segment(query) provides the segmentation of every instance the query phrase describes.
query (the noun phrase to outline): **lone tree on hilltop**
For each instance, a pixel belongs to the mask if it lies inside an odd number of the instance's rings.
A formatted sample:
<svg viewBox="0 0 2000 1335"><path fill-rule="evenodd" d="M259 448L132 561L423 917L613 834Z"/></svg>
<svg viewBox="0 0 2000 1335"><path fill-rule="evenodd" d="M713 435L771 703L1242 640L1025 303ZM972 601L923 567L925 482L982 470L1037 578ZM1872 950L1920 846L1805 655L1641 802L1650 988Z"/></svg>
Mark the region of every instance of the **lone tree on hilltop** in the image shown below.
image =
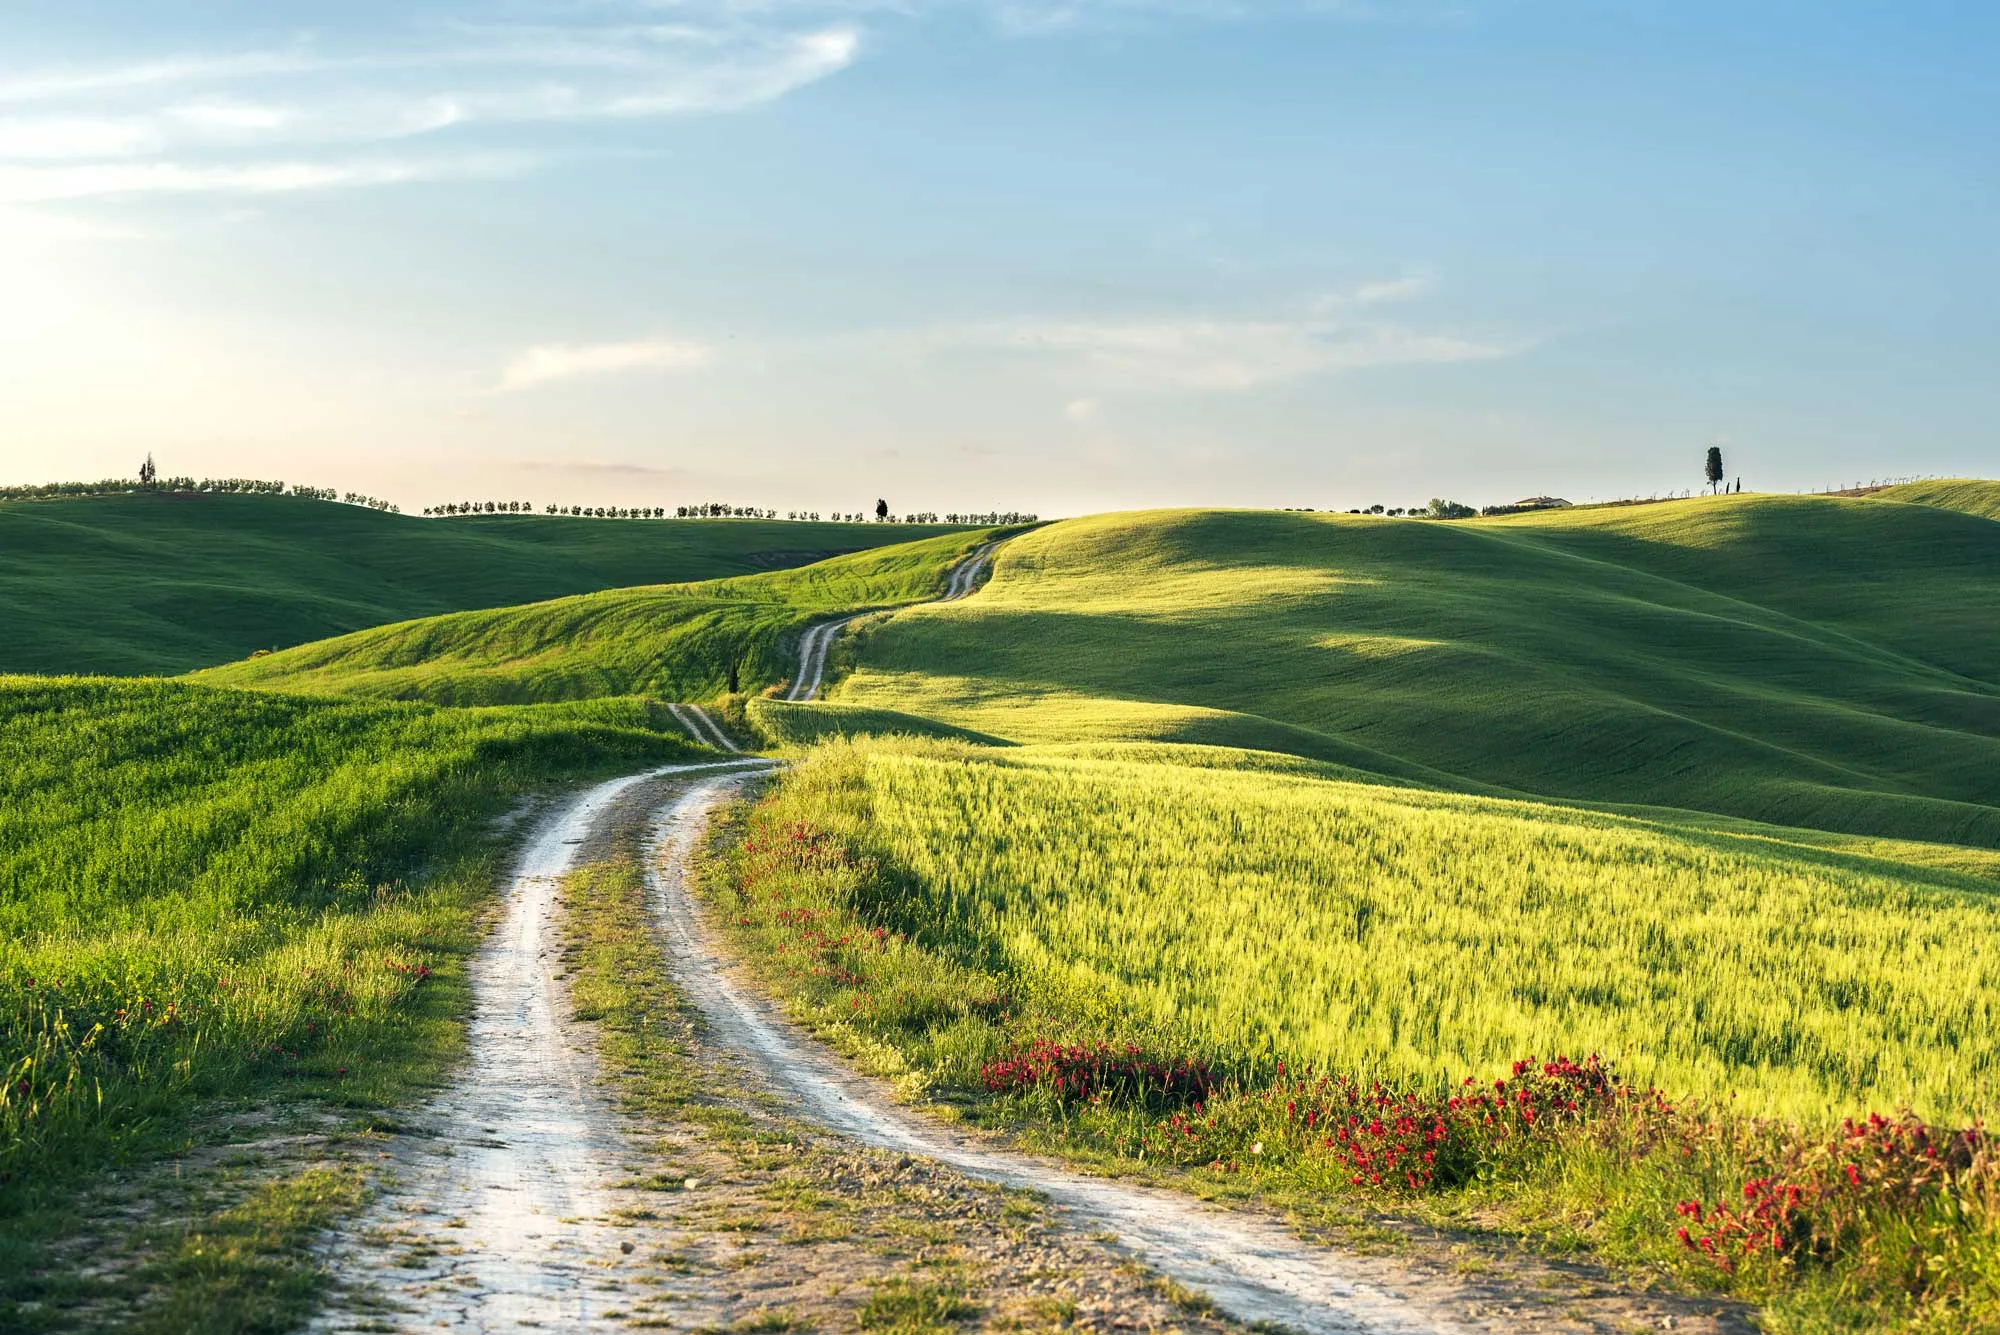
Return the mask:
<svg viewBox="0 0 2000 1335"><path fill-rule="evenodd" d="M878 521L886 521L889 514L889 508L885 499L878 499L875 509L875 516Z"/></svg>
<svg viewBox="0 0 2000 1335"><path fill-rule="evenodd" d="M1708 447L1705 466L1705 475L1713 494L1725 475L1722 454L1719 446L1712 445Z"/></svg>
<svg viewBox="0 0 2000 1335"><path fill-rule="evenodd" d="M141 485L149 487L153 485L157 475L157 471L153 458L149 452L139 471L139 481Z"/></svg>

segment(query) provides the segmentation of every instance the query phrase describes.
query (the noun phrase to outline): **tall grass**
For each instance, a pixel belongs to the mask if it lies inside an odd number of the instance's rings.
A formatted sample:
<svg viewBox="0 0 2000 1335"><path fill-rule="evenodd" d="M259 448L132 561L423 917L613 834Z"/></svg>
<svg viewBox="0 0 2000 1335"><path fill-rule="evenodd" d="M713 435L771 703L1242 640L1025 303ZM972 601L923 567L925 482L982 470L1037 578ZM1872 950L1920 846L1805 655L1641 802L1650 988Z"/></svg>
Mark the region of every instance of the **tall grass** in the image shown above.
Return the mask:
<svg viewBox="0 0 2000 1335"><path fill-rule="evenodd" d="M342 1079L363 1099L407 1072L388 1069L423 1045L451 1044L453 1004L428 996L440 976L455 981L484 885L460 871L493 841L486 821L506 795L558 776L663 761L684 746L647 728L643 709L614 705L500 712L350 704L233 692L160 682L0 677L0 1200L19 1201L73 1169L105 1167L213 1094L265 1095L299 1070Z"/></svg>
<svg viewBox="0 0 2000 1335"><path fill-rule="evenodd" d="M1085 1024L1081 1036L1115 1038L1136 1026L1211 1060L1261 1054L1390 1079L1457 1077L1535 1053L1614 1053L1631 1078L1772 1115L1815 1121L1871 1107L1958 1118L1989 1110L2000 1082L2000 888L1972 878L1553 807L1322 780L1310 776L935 747L828 745L786 782L799 817L856 843L905 877L861 907L914 938L1003 971L1016 989Z"/></svg>
<svg viewBox="0 0 2000 1335"><path fill-rule="evenodd" d="M1991 1110L2000 1059L1991 1006L2000 989L2000 886L1947 871L1723 832L1249 768L1194 766L908 742L823 745L780 781L709 883L737 945L820 1029L879 1068L1015 1123L1053 1147L1196 1171L1222 1189L1266 1188L1310 1211L1329 1198L1390 1199L1442 1218L1472 1216L1593 1243L1609 1256L1773 1302L1785 1330L1981 1330L2000 1318L2000 1151L1983 1132L1945 1129ZM1873 1105L1891 1116L1842 1126Z"/></svg>

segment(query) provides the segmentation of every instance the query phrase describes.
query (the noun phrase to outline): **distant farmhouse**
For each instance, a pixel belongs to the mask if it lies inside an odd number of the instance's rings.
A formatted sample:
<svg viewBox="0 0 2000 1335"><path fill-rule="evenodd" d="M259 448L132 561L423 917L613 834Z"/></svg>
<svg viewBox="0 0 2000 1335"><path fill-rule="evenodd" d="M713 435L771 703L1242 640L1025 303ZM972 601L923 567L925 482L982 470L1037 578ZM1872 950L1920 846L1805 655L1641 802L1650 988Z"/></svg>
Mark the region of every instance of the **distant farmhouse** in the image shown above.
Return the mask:
<svg viewBox="0 0 2000 1335"><path fill-rule="evenodd" d="M1572 503L1566 499L1548 496L1537 496L1517 501L1511 504L1483 507L1482 514L1487 516L1504 515L1551 509L1569 508Z"/></svg>

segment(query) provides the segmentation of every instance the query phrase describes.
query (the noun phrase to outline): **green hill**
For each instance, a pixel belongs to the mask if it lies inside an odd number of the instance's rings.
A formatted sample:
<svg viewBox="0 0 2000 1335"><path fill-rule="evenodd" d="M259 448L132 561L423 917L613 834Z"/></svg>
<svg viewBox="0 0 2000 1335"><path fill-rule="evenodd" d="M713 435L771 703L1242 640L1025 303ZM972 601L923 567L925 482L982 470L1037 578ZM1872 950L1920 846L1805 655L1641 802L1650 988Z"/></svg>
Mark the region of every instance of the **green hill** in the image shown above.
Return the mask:
<svg viewBox="0 0 2000 1335"><path fill-rule="evenodd" d="M1874 493L1875 498L1936 506L2000 521L2000 482L1965 479L1945 479L1935 481L1904 484L1888 487Z"/></svg>
<svg viewBox="0 0 2000 1335"><path fill-rule="evenodd" d="M730 690L753 690L789 678L796 630L813 621L935 597L942 592L950 566L993 536L993 530L966 530L828 560L800 569L705 582L620 589L489 611L463 612L382 626L219 667L200 675L211 684L455 704L506 704L637 695L673 700L706 699Z"/></svg>
<svg viewBox="0 0 2000 1335"><path fill-rule="evenodd" d="M906 713L1009 741L1169 740L1274 749L1469 788L1592 802L1690 808L1794 826L2000 847L2000 525L1944 509L1871 500L1742 496L1446 524L1294 513L1183 511L1112 515L1051 525L1003 547L992 583L974 600L912 609L868 630L847 650L859 666L833 693L846 706Z"/></svg>
<svg viewBox="0 0 2000 1335"><path fill-rule="evenodd" d="M806 564L833 555L945 532L942 526L868 525L746 520L602 521L536 516L498 516L428 520L299 498L252 495L133 494L0 504L0 671L56 673L175 673L388 622L449 611L509 605L606 588L716 578Z"/></svg>

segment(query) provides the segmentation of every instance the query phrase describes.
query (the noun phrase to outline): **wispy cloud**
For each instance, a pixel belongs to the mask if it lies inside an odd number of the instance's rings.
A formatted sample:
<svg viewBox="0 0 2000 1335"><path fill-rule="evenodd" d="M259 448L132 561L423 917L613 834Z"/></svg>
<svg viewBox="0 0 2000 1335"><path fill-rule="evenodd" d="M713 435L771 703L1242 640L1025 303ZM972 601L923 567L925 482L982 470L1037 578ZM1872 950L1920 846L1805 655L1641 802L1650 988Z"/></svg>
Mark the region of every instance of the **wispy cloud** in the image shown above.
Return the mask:
<svg viewBox="0 0 2000 1335"><path fill-rule="evenodd" d="M1350 325L1322 320L1258 321L1191 320L1126 323L1074 323L1027 325L1004 330L1006 347L1066 357L1080 364L1096 380L1129 387L1244 390L1330 371L1402 364L1461 362L1502 356L1505 350L1475 340L1381 324Z"/></svg>
<svg viewBox="0 0 2000 1335"><path fill-rule="evenodd" d="M262 161L239 164L192 164L176 162L115 163L28 169L0 166L0 204L41 204L123 196L203 193L272 194L491 177L509 174L522 165L518 159L481 155L461 157L380 158L349 161Z"/></svg>
<svg viewBox="0 0 2000 1335"><path fill-rule="evenodd" d="M1178 18L1195 18L1212 21L1245 22L1283 16L1315 15L1360 22L1435 23L1460 21L1468 16L1476 0L982 0L1002 30L1016 36L1041 36L1081 29L1106 28Z"/></svg>
<svg viewBox="0 0 2000 1335"><path fill-rule="evenodd" d="M91 180L113 183L104 193L130 194L133 180L173 181L170 189L236 191L244 180L318 177L295 166L325 166L324 179L376 185L429 177L427 171L382 172L345 159L388 142L486 131L480 149L531 162L537 154L492 136L534 125L624 122L734 112L779 100L858 61L870 27L967 12L984 13L1002 34L1020 36L1171 20L1241 21L1314 12L1368 20L1454 13L1466 0L562 0L509 9L529 21L495 22L490 7L448 0L419 18L382 22L328 5L312 34L256 49L163 52L114 64L11 68L0 54L0 167L11 175L10 199L77 198ZM97 171L110 163L146 163L150 177Z"/></svg>
<svg viewBox="0 0 2000 1335"><path fill-rule="evenodd" d="M269 50L167 57L108 67L10 71L0 64L0 171L8 200L75 199L89 194L378 185L459 172L465 150L454 144L425 145L422 161L399 149L394 170L354 160L384 145L485 130L477 145L487 161L531 159L501 135L533 125L625 122L732 112L768 103L846 68L858 57L862 34L851 20L716 0L663 21L651 6L634 3L579 7L558 24L500 26L465 23L306 40Z"/></svg>
<svg viewBox="0 0 2000 1335"><path fill-rule="evenodd" d="M624 462L555 460L530 459L518 462L513 466L522 471L536 474L555 473L597 478L652 479L688 479L697 475L690 470L675 466L661 466Z"/></svg>
<svg viewBox="0 0 2000 1335"><path fill-rule="evenodd" d="M519 391L565 380L640 372L671 373L697 370L713 362L713 353L703 345L667 339L590 345L552 344L533 346L515 357L507 366L498 387L503 392Z"/></svg>
<svg viewBox="0 0 2000 1335"><path fill-rule="evenodd" d="M1411 299L1429 290L1429 280L1411 278L1367 284L1344 294L1323 295L1299 304L1297 313L1259 318L1192 317L1100 320L1025 319L931 330L921 340L934 348L976 349L1050 361L1069 379L1095 386L1150 390L1240 391L1335 371L1385 366L1466 362L1507 356L1514 349L1489 341L1386 319L1377 308ZM1084 415L1095 412L1095 402L1086 398Z"/></svg>

